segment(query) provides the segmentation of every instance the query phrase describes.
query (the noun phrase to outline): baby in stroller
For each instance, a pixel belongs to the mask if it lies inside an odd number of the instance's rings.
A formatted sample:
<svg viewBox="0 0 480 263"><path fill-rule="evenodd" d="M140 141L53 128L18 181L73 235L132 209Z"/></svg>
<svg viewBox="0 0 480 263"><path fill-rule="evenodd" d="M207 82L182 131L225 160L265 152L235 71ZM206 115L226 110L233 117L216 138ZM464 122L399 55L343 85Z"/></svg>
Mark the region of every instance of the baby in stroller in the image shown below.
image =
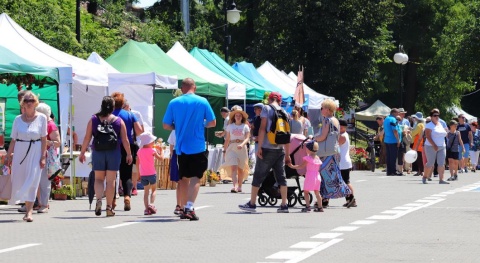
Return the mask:
<svg viewBox="0 0 480 263"><path fill-rule="evenodd" d="M301 194L302 190L299 180L299 175L305 175L306 171L306 167L300 167L295 169L285 166L286 179L295 179L296 181L297 187L289 186L287 192L288 207L293 207L297 201L302 205L305 205L305 197ZM264 206L268 203L273 206L281 198L278 187L276 184L275 178L272 171L271 171L260 187L258 195L258 201L261 206ZM312 139L299 134L292 134L290 142L290 156L293 164L302 164L304 156L307 156L306 148L305 144ZM312 200L313 196L309 193L309 200ZM298 195L294 192L299 189Z"/></svg>

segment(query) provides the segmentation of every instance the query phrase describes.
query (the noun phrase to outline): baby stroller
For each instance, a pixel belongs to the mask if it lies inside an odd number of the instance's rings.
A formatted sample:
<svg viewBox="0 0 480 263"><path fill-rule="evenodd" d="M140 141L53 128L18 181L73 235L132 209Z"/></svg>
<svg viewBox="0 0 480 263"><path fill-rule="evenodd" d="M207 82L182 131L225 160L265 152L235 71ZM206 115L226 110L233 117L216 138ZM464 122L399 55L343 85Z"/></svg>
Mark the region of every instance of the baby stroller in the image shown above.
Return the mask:
<svg viewBox="0 0 480 263"><path fill-rule="evenodd" d="M281 199L280 190L276 183L273 171L270 171L260 188L258 194L258 203L262 206L266 206L267 203L272 206L276 205L279 199ZM299 176L306 174L306 168L296 170L291 168L286 165L285 167L286 179L295 179L297 186L289 186L287 192L288 207L293 207L298 202L305 207L305 202L302 189L299 180ZM305 144L311 139L299 134L292 134L290 144L290 155L292 164L301 164L305 155L306 157L306 149ZM310 192L310 201L313 197ZM298 194L295 192L298 188Z"/></svg>

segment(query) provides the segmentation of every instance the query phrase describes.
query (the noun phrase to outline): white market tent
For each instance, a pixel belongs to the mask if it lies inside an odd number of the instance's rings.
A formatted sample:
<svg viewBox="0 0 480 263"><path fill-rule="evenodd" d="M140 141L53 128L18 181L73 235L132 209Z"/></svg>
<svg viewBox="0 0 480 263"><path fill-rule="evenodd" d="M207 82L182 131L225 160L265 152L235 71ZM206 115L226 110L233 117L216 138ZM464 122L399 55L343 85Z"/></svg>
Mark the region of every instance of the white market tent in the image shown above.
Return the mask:
<svg viewBox="0 0 480 263"><path fill-rule="evenodd" d="M262 76L273 84L291 94L294 94L297 85L297 81L290 78L290 77L273 66L270 62L266 61L263 65L256 69ZM308 94L308 109L321 109L321 103L324 99L328 98L335 99L322 94L316 92L310 88L307 88L304 84L304 91L307 98Z"/></svg>
<svg viewBox="0 0 480 263"><path fill-rule="evenodd" d="M469 123L474 122L472 121L477 121L477 117L474 116L466 112L457 106L452 106L452 107L448 109L448 113L449 112L457 116L461 114L463 114Z"/></svg>
<svg viewBox="0 0 480 263"><path fill-rule="evenodd" d="M227 84L227 100L246 100L246 86L241 83L237 83L218 74L212 71L206 67L202 64L196 59L177 41L167 53L167 55L173 59L173 60L193 73L199 76L201 76L205 79L214 83Z"/></svg>
<svg viewBox="0 0 480 263"><path fill-rule="evenodd" d="M84 112L92 112L92 105L98 105L99 109L102 96L94 96L92 91L95 91L97 87L106 87L108 79L107 76L107 70L103 67L73 56L54 48L43 42L25 30L9 17L6 13L0 15L0 45L14 53L18 56L42 66L57 68L59 69L59 101L60 121L62 140L65 141L66 131L68 124L70 105L72 104L75 109L73 116L74 122L74 126L78 134L82 129L84 134L84 132L88 119L84 120L77 117L75 113Z"/></svg>
<svg viewBox="0 0 480 263"><path fill-rule="evenodd" d="M365 121L375 121L376 117L379 116L386 116L390 115L391 108L390 108L384 104L384 103L379 100L377 100L368 108L362 111L358 112L355 113L355 118L356 120Z"/></svg>
<svg viewBox="0 0 480 263"><path fill-rule="evenodd" d="M125 94L125 97L129 103L131 108L140 112L143 118L145 131L153 133L154 103L154 88L178 89L178 79L175 77L158 75L154 72L146 73L121 73L110 65L99 55L94 51L87 60L97 64L103 65L108 68L108 81L109 85L106 91L106 94L110 94L117 91Z"/></svg>

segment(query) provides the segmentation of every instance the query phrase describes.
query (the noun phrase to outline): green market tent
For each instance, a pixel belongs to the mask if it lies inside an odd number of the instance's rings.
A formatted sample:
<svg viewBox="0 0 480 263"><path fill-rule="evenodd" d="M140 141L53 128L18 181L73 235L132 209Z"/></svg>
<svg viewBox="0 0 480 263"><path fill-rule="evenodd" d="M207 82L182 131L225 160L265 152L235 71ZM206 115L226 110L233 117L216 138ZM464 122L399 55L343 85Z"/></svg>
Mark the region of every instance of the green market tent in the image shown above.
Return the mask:
<svg viewBox="0 0 480 263"><path fill-rule="evenodd" d="M118 50L106 60L107 62L122 73L143 73L154 72L163 75L177 76L180 82L185 78L189 77L195 80L197 87L197 94L202 95L225 98L226 94L226 85L222 84L212 83L196 75L177 63L172 59L156 45L143 42L138 42L130 39L125 45Z"/></svg>
<svg viewBox="0 0 480 263"><path fill-rule="evenodd" d="M208 129L207 140L211 143L220 143L220 140L214 136L214 131L222 129L223 125L220 109L225 105L226 89L226 84L218 84L209 82L201 77L196 75L174 61L156 45L131 40L105 60L111 65L122 73L140 73L155 72L162 75L178 76L179 84L185 78L189 77L195 80L197 87L196 94L203 96L208 100L214 111L217 121L217 127L213 129ZM172 90L159 89L155 89L154 101L155 105L154 112L154 133L157 137L162 138L166 141L170 132L163 129L162 121L169 101L173 99Z"/></svg>
<svg viewBox="0 0 480 263"><path fill-rule="evenodd" d="M262 100L264 95L266 91L271 91L270 88L265 88L253 81L247 78L235 70L227 63L215 53L204 49L200 49L196 47L189 51L191 55L206 67L211 70L220 75L238 83L246 84L246 99L253 101L258 101Z"/></svg>
<svg viewBox="0 0 480 263"><path fill-rule="evenodd" d="M5 111L5 120L0 120L0 129L5 129L5 137L9 139L13 122L13 121L18 114L20 114L20 109L17 97L18 92L16 83L10 83L9 78L13 78L15 76L22 76L28 74L32 75L37 83L42 82L42 87L32 84L32 92L38 95L40 100L44 102L50 106L55 116L58 116L58 108L57 87L59 80L58 68L54 68L41 66L20 57L11 51L4 47L0 46L0 98L5 99L5 108L0 108L0 111Z"/></svg>

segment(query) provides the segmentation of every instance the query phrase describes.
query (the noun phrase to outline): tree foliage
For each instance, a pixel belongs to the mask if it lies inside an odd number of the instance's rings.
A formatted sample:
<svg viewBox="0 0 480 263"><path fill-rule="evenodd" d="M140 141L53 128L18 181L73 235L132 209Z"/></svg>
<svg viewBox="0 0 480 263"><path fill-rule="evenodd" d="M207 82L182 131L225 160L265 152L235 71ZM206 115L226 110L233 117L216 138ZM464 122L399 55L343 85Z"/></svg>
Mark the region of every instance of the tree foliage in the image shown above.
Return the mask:
<svg viewBox="0 0 480 263"><path fill-rule="evenodd" d="M190 1L190 34L183 33L179 0L163 0L146 9L144 13L136 14L126 9L127 2L138 2L134 0L90 0L96 11L81 9L81 42L77 42L75 36L75 0L0 0L0 13L6 12L19 24L35 36L60 50L84 58L94 51L107 58L130 39L155 43L166 51L178 40L188 49L198 46L223 55L223 46L226 35L231 35L230 61L246 60L259 66L267 60L285 72L296 71L299 65L305 65L305 82L317 91L337 98L348 107L360 100L371 102L380 97L388 106L404 106L409 112L420 111L426 112L433 107L440 107L442 112L452 104L462 104L474 111L480 110L476 100L480 99L480 93L462 99L462 95L480 87L480 73L478 69L480 41L480 5L479 1L459 0L352 0L334 1L318 0L262 1L240 0L235 1L242 14L241 20L236 25L228 25L228 31L224 32L224 0ZM405 93L400 93L399 85L400 81L399 66L392 62L392 57L401 43L411 59L405 67ZM399 105L400 94L403 99L403 105Z"/></svg>

